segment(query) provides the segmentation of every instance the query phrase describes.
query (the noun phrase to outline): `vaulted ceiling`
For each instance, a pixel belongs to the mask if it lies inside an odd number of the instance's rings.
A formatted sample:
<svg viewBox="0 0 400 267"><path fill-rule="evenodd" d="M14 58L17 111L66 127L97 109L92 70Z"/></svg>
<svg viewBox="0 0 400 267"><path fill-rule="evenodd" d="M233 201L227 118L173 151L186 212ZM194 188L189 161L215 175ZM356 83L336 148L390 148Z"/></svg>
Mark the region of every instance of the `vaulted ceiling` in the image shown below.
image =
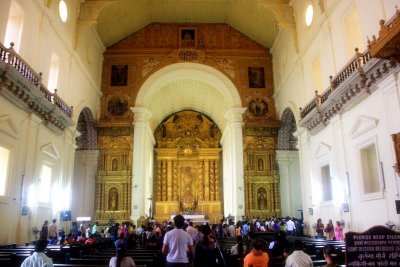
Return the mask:
<svg viewBox="0 0 400 267"><path fill-rule="evenodd" d="M105 47L108 47L139 30L152 22L179 23L226 23L267 48L271 48L276 37L280 27L285 27L289 25L293 25L294 21L291 7L288 0L82 0L80 11L80 21L86 23L88 22L95 25L97 32Z"/></svg>

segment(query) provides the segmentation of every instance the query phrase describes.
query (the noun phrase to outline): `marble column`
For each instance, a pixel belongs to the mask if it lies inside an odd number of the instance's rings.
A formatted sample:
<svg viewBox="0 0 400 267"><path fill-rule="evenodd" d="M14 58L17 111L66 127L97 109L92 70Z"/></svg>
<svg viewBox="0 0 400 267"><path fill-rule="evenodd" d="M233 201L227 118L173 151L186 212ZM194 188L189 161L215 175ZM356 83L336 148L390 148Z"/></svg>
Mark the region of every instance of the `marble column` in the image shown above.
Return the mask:
<svg viewBox="0 0 400 267"><path fill-rule="evenodd" d="M220 139L223 146L223 161L224 166L223 171L224 207L224 216L232 215L236 217L236 220L240 219L245 213L244 185L243 144L243 132L242 128L243 122L242 114L247 109L243 108L234 108L226 111L225 116L227 123L224 129L222 138Z"/></svg>
<svg viewBox="0 0 400 267"><path fill-rule="evenodd" d="M145 218L146 216L150 216L149 211L152 202L153 184L153 157L155 141L150 125L150 120L152 116L151 111L146 108L140 107L133 107L131 109L134 114L134 134L133 153L132 176L132 195L131 214L130 219L135 221L140 218Z"/></svg>

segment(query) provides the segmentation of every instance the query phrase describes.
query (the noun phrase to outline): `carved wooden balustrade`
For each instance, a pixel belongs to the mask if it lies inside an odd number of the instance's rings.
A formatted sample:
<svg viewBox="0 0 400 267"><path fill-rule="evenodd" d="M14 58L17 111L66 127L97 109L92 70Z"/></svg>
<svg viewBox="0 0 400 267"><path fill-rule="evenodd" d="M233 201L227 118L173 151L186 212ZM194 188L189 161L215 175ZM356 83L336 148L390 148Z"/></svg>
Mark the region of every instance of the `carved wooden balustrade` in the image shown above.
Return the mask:
<svg viewBox="0 0 400 267"><path fill-rule="evenodd" d="M378 89L374 85L378 81L383 79L390 73L397 69L400 62L400 53L398 48L398 44L400 40L400 13L396 6L396 13L386 24L384 20L380 20L380 28L379 37L373 36L372 41L368 40L368 50L363 53L359 53L357 48L355 55L343 69L334 77L330 77L330 86L321 96L316 92L314 99L303 108L300 108L300 126L305 127L312 133L316 132L328 123L329 119L337 113L350 108L353 105L369 95L372 91Z"/></svg>
<svg viewBox="0 0 400 267"><path fill-rule="evenodd" d="M362 53L355 49L356 54L335 77L330 76L330 87L320 95L316 90L314 99L303 108L300 108L300 126L305 127L310 131L314 133L326 126L331 117L340 112L349 108L351 104L359 101L370 94L373 89L371 86L384 77L399 65L393 60L387 61L382 59L372 58L368 50Z"/></svg>
<svg viewBox="0 0 400 267"><path fill-rule="evenodd" d="M315 96L313 100L303 108L300 108L300 115L301 119L305 118L312 110L316 109L318 110L321 105L326 101L327 101L332 92L338 87L342 84L357 71L361 75L364 73L363 68L370 59L369 50L363 53L359 53L357 48L355 48L356 54L342 70L334 77L330 76L330 87L324 91L322 95L319 95L317 91L315 91Z"/></svg>
<svg viewBox="0 0 400 267"><path fill-rule="evenodd" d="M67 127L74 125L71 119L73 108L68 106L58 95L56 90L52 94L42 83L42 74L34 71L13 49L14 44L12 42L10 48L6 48L3 44L0 43L0 84L3 88L0 89L2 95L21 108L27 111L33 111L44 120L45 124L57 132L63 131ZM47 101L41 101L44 97Z"/></svg>

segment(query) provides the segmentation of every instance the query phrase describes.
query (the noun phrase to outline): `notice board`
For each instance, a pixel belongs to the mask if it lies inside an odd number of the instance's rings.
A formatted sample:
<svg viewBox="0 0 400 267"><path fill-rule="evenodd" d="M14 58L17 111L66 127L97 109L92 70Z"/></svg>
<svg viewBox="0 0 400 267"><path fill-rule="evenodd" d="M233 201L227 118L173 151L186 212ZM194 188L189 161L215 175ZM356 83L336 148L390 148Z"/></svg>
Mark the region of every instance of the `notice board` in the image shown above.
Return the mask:
<svg viewBox="0 0 400 267"><path fill-rule="evenodd" d="M384 226L375 226L362 233L352 232L345 233L346 251L346 266L400 266L400 233L391 230Z"/></svg>

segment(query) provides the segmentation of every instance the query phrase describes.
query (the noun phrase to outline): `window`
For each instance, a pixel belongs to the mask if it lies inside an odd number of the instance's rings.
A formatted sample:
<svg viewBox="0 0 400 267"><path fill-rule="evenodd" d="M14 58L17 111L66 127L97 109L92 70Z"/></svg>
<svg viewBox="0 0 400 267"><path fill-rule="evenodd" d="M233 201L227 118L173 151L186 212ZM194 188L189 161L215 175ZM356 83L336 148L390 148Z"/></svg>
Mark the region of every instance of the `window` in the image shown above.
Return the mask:
<svg viewBox="0 0 400 267"><path fill-rule="evenodd" d="M50 67L49 74L48 85L48 89L53 93L54 93L54 89L57 89L58 80L59 64L59 59L57 55L53 53L51 57Z"/></svg>
<svg viewBox="0 0 400 267"><path fill-rule="evenodd" d="M313 5L311 4L309 4L306 9L305 16L305 22L306 26L310 26L312 24L313 18Z"/></svg>
<svg viewBox="0 0 400 267"><path fill-rule="evenodd" d="M11 4L9 14L4 42L4 44L7 48L9 47L11 42L15 43L14 44L14 50L19 53L19 47L21 37L23 21L23 14L24 16L22 9L14 2L16 1L12 1Z"/></svg>
<svg viewBox="0 0 400 267"><path fill-rule="evenodd" d="M66 4L64 0L60 0L59 5L59 15L62 22L66 22L68 18L68 9Z"/></svg>
<svg viewBox="0 0 400 267"><path fill-rule="evenodd" d="M365 49L364 42L362 38L362 36L359 18L355 5L347 14L344 19L345 28L346 40L346 46L349 57L353 57L355 54L355 48L359 48L359 52L361 52Z"/></svg>
<svg viewBox="0 0 400 267"><path fill-rule="evenodd" d="M363 180L364 189L364 193L367 194L381 191L380 190L380 184L378 168L377 152L376 150L375 143L371 145L366 147L360 150L361 156L361 161Z"/></svg>
<svg viewBox="0 0 400 267"><path fill-rule="evenodd" d="M43 165L42 168L41 176L39 182L38 187L40 190L40 194L38 194L38 198L39 202L45 203L49 203L50 198L51 186L51 181L52 171L51 167L47 166L48 165Z"/></svg>
<svg viewBox="0 0 400 267"><path fill-rule="evenodd" d="M5 196L6 191L7 177L8 171L8 167L10 155L10 150L0 146L0 196Z"/></svg>
<svg viewBox="0 0 400 267"><path fill-rule="evenodd" d="M323 87L323 82L321 68L321 64L319 56L318 56L313 60L312 64L313 78L313 91L317 91L322 92L324 88Z"/></svg>
<svg viewBox="0 0 400 267"><path fill-rule="evenodd" d="M323 201L328 201L332 200L332 183L330 173L330 169L329 165L326 165L321 168L322 187L323 195Z"/></svg>

